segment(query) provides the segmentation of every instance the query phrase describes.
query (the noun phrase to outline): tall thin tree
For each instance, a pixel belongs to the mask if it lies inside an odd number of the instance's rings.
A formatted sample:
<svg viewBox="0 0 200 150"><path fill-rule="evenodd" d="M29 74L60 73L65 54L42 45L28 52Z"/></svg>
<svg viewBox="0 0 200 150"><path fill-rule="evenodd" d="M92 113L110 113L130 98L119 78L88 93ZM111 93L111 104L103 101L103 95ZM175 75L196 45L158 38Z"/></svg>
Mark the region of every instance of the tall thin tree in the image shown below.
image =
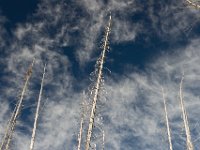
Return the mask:
<svg viewBox="0 0 200 150"><path fill-rule="evenodd" d="M8 150L10 145L10 142L12 138L16 125L17 119L21 111L22 107L22 105L24 98L28 85L28 83L31 77L32 73L33 66L35 62L35 58L34 58L31 65L29 67L27 72L25 76L25 82L23 87L22 90L19 101L18 102L13 112L10 120L7 126L7 129L5 134L1 145L0 150Z"/></svg>
<svg viewBox="0 0 200 150"><path fill-rule="evenodd" d="M81 119L80 123L80 127L78 137L78 143L77 150L81 150L82 137L83 133L84 121L87 110L87 104L85 100L85 92L83 92L83 101L81 105L82 105Z"/></svg>
<svg viewBox="0 0 200 150"><path fill-rule="evenodd" d="M37 125L39 114L40 107L41 103L42 94L43 90L44 79L46 71L46 64L45 64L42 77L40 90L38 100L36 111L34 122L34 127L33 128L31 141L30 146L30 150L33 150L35 141L36 133Z"/></svg>
<svg viewBox="0 0 200 150"><path fill-rule="evenodd" d="M194 150L193 144L192 142L190 130L189 125L187 114L185 107L183 98L183 94L182 90L183 86L184 74L183 74L180 84L180 89L179 94L180 98L180 102L182 113L182 114L184 125L186 137L186 140L187 150Z"/></svg>
<svg viewBox="0 0 200 150"><path fill-rule="evenodd" d="M109 36L111 29L111 24L112 18L110 14L108 26L106 27L105 38L104 40L102 54L101 52L100 59L96 62L99 63L97 70L97 78L94 88L94 95L92 99L92 107L89 120L89 124L87 133L86 140L85 150L89 150L91 140L92 132L94 124L94 121L96 109L97 101L99 95L100 85L101 87L102 75L103 69L106 53L107 49L108 51Z"/></svg>
<svg viewBox="0 0 200 150"><path fill-rule="evenodd" d="M168 139L169 145L169 149L172 150L173 150L172 142L171 137L171 135L169 123L168 114L166 104L166 100L163 87L162 88L162 92L164 104L164 109L166 122L167 130Z"/></svg>
<svg viewBox="0 0 200 150"><path fill-rule="evenodd" d="M79 132L78 139L78 148L76 149L81 150L82 134L83 132L84 118L84 114L82 114L81 119Z"/></svg>

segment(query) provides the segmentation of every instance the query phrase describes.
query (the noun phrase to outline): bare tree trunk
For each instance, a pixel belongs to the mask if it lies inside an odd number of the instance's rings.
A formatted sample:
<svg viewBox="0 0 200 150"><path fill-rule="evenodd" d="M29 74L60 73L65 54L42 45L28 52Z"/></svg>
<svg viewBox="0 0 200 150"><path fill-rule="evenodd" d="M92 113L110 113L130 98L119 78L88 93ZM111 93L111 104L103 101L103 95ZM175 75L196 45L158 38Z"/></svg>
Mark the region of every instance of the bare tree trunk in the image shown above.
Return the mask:
<svg viewBox="0 0 200 150"><path fill-rule="evenodd" d="M6 141L7 139L8 141L8 135L9 137L11 127L13 122L14 116L15 115L18 103L17 103L11 117L6 128L6 131L1 144L0 149L1 150L2 150L5 145Z"/></svg>
<svg viewBox="0 0 200 150"><path fill-rule="evenodd" d="M169 146L169 149L172 150L173 150L172 142L171 138L171 134L169 124L168 114L166 105L166 101L163 87L162 90L164 105L165 117L166 121L167 131Z"/></svg>
<svg viewBox="0 0 200 150"><path fill-rule="evenodd" d="M17 119L21 111L23 101L24 97L28 84L30 78L32 74L32 70L35 60L35 58L34 58L31 65L30 66L27 72L25 77L25 81L21 94L20 98L14 110L10 120L8 124L6 132L2 142L0 150L4 150L2 149L8 150L9 148L10 142L12 138L16 125Z"/></svg>
<svg viewBox="0 0 200 150"><path fill-rule="evenodd" d="M191 137L190 131L189 124L186 111L184 104L182 89L184 77L184 73L183 75L180 83L180 94L179 92L180 96L180 101L182 113L183 120L185 129L186 137L187 150L194 150L192 142Z"/></svg>
<svg viewBox="0 0 200 150"><path fill-rule="evenodd" d="M78 150L82 150L81 149L82 135L83 129L84 119L82 115L81 119L80 128L78 138Z"/></svg>
<svg viewBox="0 0 200 150"><path fill-rule="evenodd" d="M108 40L111 28L111 22L112 18L110 14L110 17L108 25L106 28L106 33L104 42L103 46L103 50L100 57L99 62L100 63L98 68L98 72L96 84L94 88L94 96L92 102L92 108L89 121L89 125L87 134L86 141L85 150L89 150L91 138L93 128L94 124L94 121L96 109L97 98L98 98L100 86L102 78L102 72L105 59L106 50L108 49Z"/></svg>
<svg viewBox="0 0 200 150"><path fill-rule="evenodd" d="M40 90L39 95L37 107L35 116L34 125L32 133L32 136L30 146L30 150L33 150L34 145L35 141L36 133L37 125L39 114L40 106L41 104L41 100L43 89L44 80L46 68L46 64L45 64L42 78Z"/></svg>
<svg viewBox="0 0 200 150"><path fill-rule="evenodd" d="M81 150L81 144L82 140L83 128L84 123L85 115L87 111L87 104L85 100L85 92L83 92L83 100L81 105L82 105L81 119L79 132L78 137L78 145L77 150Z"/></svg>

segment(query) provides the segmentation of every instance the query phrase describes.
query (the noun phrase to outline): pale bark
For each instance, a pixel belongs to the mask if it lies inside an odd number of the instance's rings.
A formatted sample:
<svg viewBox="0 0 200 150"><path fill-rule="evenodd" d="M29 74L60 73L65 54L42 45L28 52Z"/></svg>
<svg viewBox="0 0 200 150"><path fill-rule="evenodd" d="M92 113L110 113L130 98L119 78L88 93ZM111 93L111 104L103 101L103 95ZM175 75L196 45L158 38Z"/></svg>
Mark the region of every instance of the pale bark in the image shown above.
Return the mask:
<svg viewBox="0 0 200 150"><path fill-rule="evenodd" d="M182 90L183 84L184 76L183 74L180 84L180 92L179 94L180 98L180 102L182 113L182 114L184 125L186 137L186 140L187 150L194 150L192 141L190 131L189 124L186 111L183 98L183 94Z"/></svg>
<svg viewBox="0 0 200 150"><path fill-rule="evenodd" d="M30 66L26 74L25 78L25 82L21 93L20 98L14 110L10 120L8 124L6 132L2 142L0 150L8 150L10 145L11 140L16 126L17 119L21 111L22 107L22 105L26 91L27 87L28 87L28 83L32 74L32 72L33 66L35 62L35 58L34 58L31 65Z"/></svg>
<svg viewBox="0 0 200 150"><path fill-rule="evenodd" d="M89 121L89 125L87 134L86 141L85 150L89 150L90 144L92 133L93 128L94 124L94 121L96 109L97 101L99 93L100 86L102 78L102 72L105 59L106 51L108 48L108 40L111 28L111 22L112 18L110 14L110 16L108 26L106 28L106 33L104 42L103 46L103 50L100 57L99 62L100 63L98 67L98 71L96 84L94 88L94 96L92 100L92 107Z"/></svg>
<svg viewBox="0 0 200 150"><path fill-rule="evenodd" d="M170 129L168 115L166 104L165 93L164 95L164 90L162 87L162 91L164 104L165 117L166 121L167 131L169 146L169 149L172 150L173 150L172 142Z"/></svg>
<svg viewBox="0 0 200 150"><path fill-rule="evenodd" d="M39 112L40 108L42 95L43 89L44 80L46 68L46 64L45 64L42 78L40 90L38 100L36 111L34 122L34 127L33 128L31 141L30 146L30 150L33 150L35 141L37 126L39 116Z"/></svg>

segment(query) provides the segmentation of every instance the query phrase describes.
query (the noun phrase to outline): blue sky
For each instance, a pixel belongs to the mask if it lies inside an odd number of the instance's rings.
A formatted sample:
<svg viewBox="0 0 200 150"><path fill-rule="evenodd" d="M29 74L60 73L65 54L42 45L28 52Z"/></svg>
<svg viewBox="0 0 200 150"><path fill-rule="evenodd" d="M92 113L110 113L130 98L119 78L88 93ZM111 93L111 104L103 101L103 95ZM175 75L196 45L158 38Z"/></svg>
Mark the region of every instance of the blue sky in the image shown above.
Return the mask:
<svg viewBox="0 0 200 150"><path fill-rule="evenodd" d="M52 150L76 149L76 143L81 113L80 104L84 98L83 91L87 93L93 84L90 78L94 78L91 74L94 70L95 63L100 54L104 30L109 18L109 12L112 12L112 26L110 38L110 48L106 58L104 73L104 80L97 107L97 116L95 122L95 128L92 146L97 145L97 149L101 149L102 141L101 129L105 131L105 149L112 150L168 150L168 144L161 87L165 88L173 146L175 150L186 149L185 136L179 103L179 85L183 72L185 73L184 88L184 98L190 125L192 139L195 149L199 148L200 139L199 110L200 69L199 64L200 60L199 43L200 28L199 23L200 11L186 5L184 0L171 1L167 0L160 1L152 0L147 1L143 0L60 0L28 0L14 1L8 0L0 0L0 93L0 139L2 139L6 125L16 102L24 81L24 75L33 58L36 57L36 62L26 95L23 109L18 121L11 148L17 150L27 150L30 143L33 121L44 63L47 63L47 68L42 99L42 106L39 119L35 149ZM87 102L91 103L86 95Z"/></svg>

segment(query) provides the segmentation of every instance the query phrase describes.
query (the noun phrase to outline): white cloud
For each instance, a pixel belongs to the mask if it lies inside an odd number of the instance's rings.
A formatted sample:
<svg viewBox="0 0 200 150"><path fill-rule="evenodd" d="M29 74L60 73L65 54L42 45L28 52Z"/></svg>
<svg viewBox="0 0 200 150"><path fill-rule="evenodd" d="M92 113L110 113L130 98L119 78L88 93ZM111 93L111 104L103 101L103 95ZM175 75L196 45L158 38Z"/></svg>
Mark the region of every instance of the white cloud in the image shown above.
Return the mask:
<svg viewBox="0 0 200 150"><path fill-rule="evenodd" d="M79 63L84 64L89 60L94 60L91 55L97 47L98 39L102 33L107 21L107 16L110 10L114 15L112 35L111 39L113 43L121 43L134 40L138 32L142 32L143 25L135 23L129 20L127 16L137 11L142 9L140 4L130 0L124 1L112 0L105 4L101 1L94 1L86 0L74 2L74 8L69 3L44 1L40 3L36 14L34 14L33 23L28 21L24 24L19 24L14 31L14 36L10 45L3 45L7 52L6 57L0 60L7 66L3 73L7 73L1 79L8 83L3 90L1 99L12 99L12 103L16 101L17 90L23 85L23 77L33 57L36 57L37 61L33 71L33 75L28 92L29 96L26 97L26 104L30 105L36 103L39 85L41 78L43 64L47 61L48 65L43 96L43 101L46 101L41 113L38 128L35 149L58 150L75 147L76 134L78 133L78 123L80 112L81 92L73 87L87 83L87 79L83 79L82 83L78 83L70 71L71 63L66 55L64 55L62 47L74 45L79 47L75 49ZM164 122L164 116L161 89L161 85L165 88L167 95L167 100L173 139L176 149L184 149L183 137L181 134L181 116L178 97L179 84L183 69L185 73L184 91L186 107L189 117L192 133L192 138L195 139L199 136L198 131L194 126L199 121L198 117L199 97L198 98L200 68L199 67L199 39L194 39L186 48L174 49L175 54L165 54L153 62L146 66L147 71L140 73L129 71L126 76L121 75L117 75L117 81L111 78L106 78L106 86L107 92L105 95L108 101L100 100L104 107L98 106L98 116L103 116L103 125L97 124L102 121L97 121L96 128L104 128L106 136L106 148L110 150L127 149L145 149L145 150L152 149L156 150L167 149L166 133ZM168 15L165 11L156 17L152 6L149 15L156 30L159 21L162 22L161 27L163 31L172 34L176 34L176 27L181 29L187 26L191 12L185 12L181 14L172 16L178 26L169 29L170 19L162 16ZM27 149L30 141L30 135L34 113L31 113L27 120L20 120L19 124L29 131L25 132L18 128L14 140L16 145L15 149ZM5 102L0 105L0 124L0 134L2 137L3 130L12 110L8 103L11 102ZM76 12L76 8L81 9L85 14L83 15ZM102 141L96 141L99 148ZM194 146L198 149L199 145L197 141ZM95 136L101 137L99 131ZM76 36L76 32L80 32L80 36ZM35 112L35 106L30 111ZM27 113L27 108L22 110Z"/></svg>

